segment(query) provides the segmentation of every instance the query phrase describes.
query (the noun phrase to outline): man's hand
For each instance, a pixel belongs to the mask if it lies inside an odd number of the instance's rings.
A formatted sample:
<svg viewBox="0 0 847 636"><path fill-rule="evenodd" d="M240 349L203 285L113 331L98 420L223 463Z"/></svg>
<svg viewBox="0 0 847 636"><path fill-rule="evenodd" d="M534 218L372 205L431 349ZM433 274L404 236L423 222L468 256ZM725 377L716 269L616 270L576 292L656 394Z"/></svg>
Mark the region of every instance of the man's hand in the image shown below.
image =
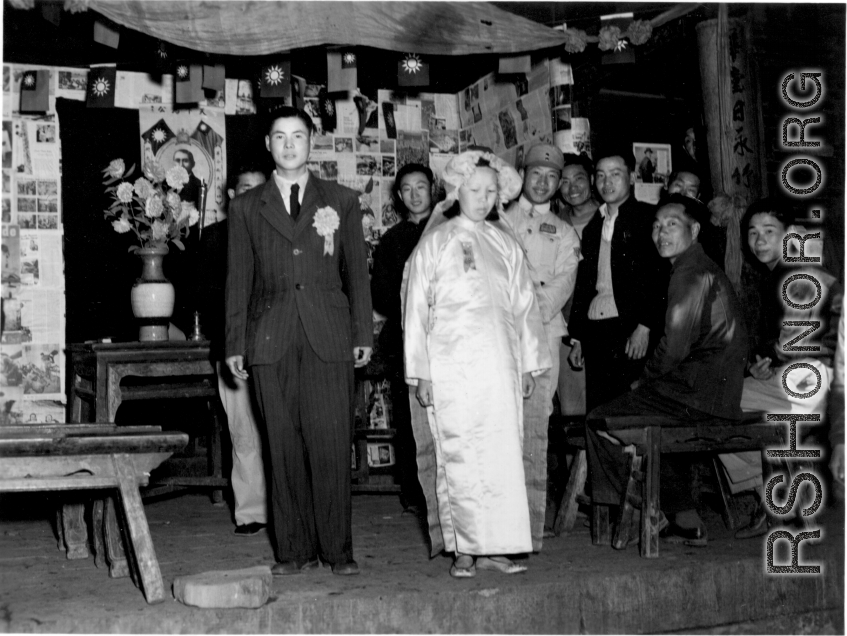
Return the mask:
<svg viewBox="0 0 847 636"><path fill-rule="evenodd" d="M226 358L225 362L233 376L242 380L247 380L249 376L244 367L244 359L242 355L234 355Z"/></svg>
<svg viewBox="0 0 847 636"><path fill-rule="evenodd" d="M839 443L832 448L831 457L829 466L834 479L844 487L845 481L844 443Z"/></svg>
<svg viewBox="0 0 847 636"><path fill-rule="evenodd" d="M534 390L535 386L535 382L530 372L522 373L522 395L524 399L528 399L532 394Z"/></svg>
<svg viewBox="0 0 847 636"><path fill-rule="evenodd" d="M421 405L424 407L428 407L433 405L433 398L432 383L430 380L418 379L418 384L416 388L416 397Z"/></svg>
<svg viewBox="0 0 847 636"><path fill-rule="evenodd" d="M627 340L625 350L625 352L630 359L635 360L643 358L646 354L649 342L649 328L639 324Z"/></svg>
<svg viewBox="0 0 847 636"><path fill-rule="evenodd" d="M354 359L354 364L355 368L359 368L363 367L367 365L370 359L372 351L372 347L354 347L353 351Z"/></svg>
<svg viewBox="0 0 847 636"><path fill-rule="evenodd" d="M750 365L749 370L751 376L758 380L765 381L773 378L776 373L770 366L772 361L770 357L763 358L756 354L756 362Z"/></svg>
<svg viewBox="0 0 847 636"><path fill-rule="evenodd" d="M570 352L568 356L568 362L576 370L582 369L584 365L584 356L583 358L581 343L577 341L574 341Z"/></svg>

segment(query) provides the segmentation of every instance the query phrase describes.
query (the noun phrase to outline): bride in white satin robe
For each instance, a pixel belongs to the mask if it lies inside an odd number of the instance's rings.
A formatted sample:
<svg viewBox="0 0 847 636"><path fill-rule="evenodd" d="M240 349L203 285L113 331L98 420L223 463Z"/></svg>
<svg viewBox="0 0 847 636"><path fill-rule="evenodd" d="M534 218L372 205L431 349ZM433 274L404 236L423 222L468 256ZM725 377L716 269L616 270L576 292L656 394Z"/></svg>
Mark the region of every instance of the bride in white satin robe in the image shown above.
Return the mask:
<svg viewBox="0 0 847 636"><path fill-rule="evenodd" d="M460 214L425 233L411 257L405 309L405 358L407 382L418 385L418 395L427 410L436 456L436 484L438 513L446 551L470 555L500 555L532 552L530 524L522 458L523 398L532 393L532 378L552 365L525 257L516 240L496 223L484 220L496 203L496 176L491 168L479 167L473 177L458 190ZM495 185L492 199L489 181Z"/></svg>

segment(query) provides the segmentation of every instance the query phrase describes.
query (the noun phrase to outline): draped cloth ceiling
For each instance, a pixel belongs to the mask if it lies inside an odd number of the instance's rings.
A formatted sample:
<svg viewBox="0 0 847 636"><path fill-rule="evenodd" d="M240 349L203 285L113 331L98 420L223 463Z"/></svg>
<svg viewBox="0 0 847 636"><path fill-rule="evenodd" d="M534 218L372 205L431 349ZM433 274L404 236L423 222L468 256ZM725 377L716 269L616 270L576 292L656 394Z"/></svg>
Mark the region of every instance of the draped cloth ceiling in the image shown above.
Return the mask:
<svg viewBox="0 0 847 636"><path fill-rule="evenodd" d="M359 45L395 51L442 55L460 55L490 53L520 53L557 46L565 42L562 33L483 2L382 2L174 0L162 1L140 0L87 0L86 6L119 24L180 46L209 53L237 55L263 55L316 45Z"/></svg>

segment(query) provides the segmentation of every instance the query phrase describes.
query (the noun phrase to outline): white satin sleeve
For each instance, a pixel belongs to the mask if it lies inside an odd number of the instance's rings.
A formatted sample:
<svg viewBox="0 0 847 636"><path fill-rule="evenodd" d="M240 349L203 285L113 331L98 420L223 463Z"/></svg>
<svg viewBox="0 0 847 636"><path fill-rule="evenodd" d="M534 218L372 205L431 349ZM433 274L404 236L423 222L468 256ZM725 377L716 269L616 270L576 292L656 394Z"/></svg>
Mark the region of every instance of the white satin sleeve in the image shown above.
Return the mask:
<svg viewBox="0 0 847 636"><path fill-rule="evenodd" d="M404 358L406 383L417 387L418 379L431 380L428 345L430 304L436 261L432 236L422 239L407 262L408 276L406 283L404 310Z"/></svg>
<svg viewBox="0 0 847 636"><path fill-rule="evenodd" d="M517 244L514 252L512 274L513 280L511 286L512 306L516 330L519 336L522 374L529 371L534 377L553 367L546 336L530 273L529 266L522 249Z"/></svg>

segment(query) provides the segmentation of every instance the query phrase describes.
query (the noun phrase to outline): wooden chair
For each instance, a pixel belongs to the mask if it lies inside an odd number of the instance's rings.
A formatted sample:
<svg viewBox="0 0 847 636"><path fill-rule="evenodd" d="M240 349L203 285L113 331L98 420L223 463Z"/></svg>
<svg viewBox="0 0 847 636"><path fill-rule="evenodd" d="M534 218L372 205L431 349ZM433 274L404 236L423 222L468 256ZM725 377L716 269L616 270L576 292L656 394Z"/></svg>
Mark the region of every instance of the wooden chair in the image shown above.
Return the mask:
<svg viewBox="0 0 847 636"><path fill-rule="evenodd" d="M628 460L629 480L623 494L614 536L611 533L609 506L592 503L592 542L596 545L612 545L617 548L624 548L635 529L631 527L635 510L641 509L640 554L646 558L657 558L659 551L659 477L661 454L666 453L710 453L717 472L717 455L721 453L758 450L771 446L785 446L784 422L765 422L762 412L746 413L740 423L728 425L724 420L705 421L694 424L677 418L650 416L611 417L606 419L610 434L625 446L633 445L635 450ZM588 469L583 438L556 522L557 530L566 531L572 528L577 506L576 497L584 485ZM729 527L733 527L728 507L728 496L721 488L724 505L724 519ZM572 443L580 444L576 432Z"/></svg>

